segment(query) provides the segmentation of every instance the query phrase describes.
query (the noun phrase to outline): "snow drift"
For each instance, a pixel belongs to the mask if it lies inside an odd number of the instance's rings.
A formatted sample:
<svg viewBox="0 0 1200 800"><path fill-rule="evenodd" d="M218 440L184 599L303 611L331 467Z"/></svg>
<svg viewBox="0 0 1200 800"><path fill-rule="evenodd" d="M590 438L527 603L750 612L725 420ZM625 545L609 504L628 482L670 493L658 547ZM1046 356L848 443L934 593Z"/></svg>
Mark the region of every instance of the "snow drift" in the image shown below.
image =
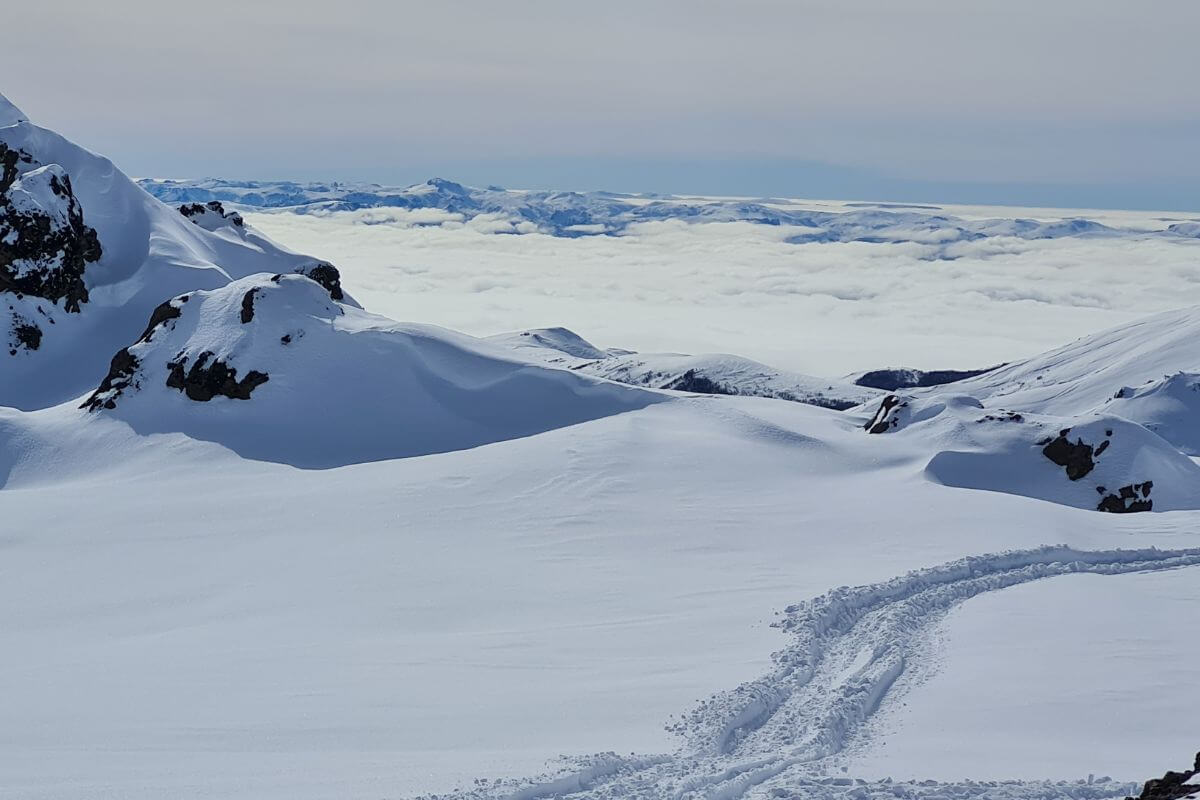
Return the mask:
<svg viewBox="0 0 1200 800"><path fill-rule="evenodd" d="M81 406L90 412L124 420L138 433L182 432L193 438L220 443L246 457L314 468L451 451L529 435L646 406L665 399L663 395L520 362L495 345L431 326L398 324L333 299L329 289L306 275L263 274L241 279L217 289L188 292L159 305L137 342L118 351L105 378Z"/></svg>

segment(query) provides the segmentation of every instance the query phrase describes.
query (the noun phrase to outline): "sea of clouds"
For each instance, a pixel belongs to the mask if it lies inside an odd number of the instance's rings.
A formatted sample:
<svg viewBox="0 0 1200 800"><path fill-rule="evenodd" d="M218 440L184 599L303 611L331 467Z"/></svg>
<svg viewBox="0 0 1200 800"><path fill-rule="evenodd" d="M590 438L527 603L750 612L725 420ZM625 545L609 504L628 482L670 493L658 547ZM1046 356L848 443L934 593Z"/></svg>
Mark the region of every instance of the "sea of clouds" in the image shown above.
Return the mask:
<svg viewBox="0 0 1200 800"><path fill-rule="evenodd" d="M530 223L487 214L468 219L442 210L381 208L301 214L277 211L247 214L247 220L283 244L333 261L342 271L345 285L367 309L399 320L429 322L481 336L531 327L566 326L599 346L651 351L736 353L791 370L830 376L879 367L973 368L1021 358L1144 314L1200 302L1200 239L1151 233L1190 216L1158 217L1146 213L1101 212L1103 223L1125 229L1122 235L1027 239L1000 235L945 244L915 231L911 242L794 242L810 229L739 221L696 223L673 219L632 224L619 234L566 238L538 233ZM1047 214L1027 209L1005 209L1015 218ZM969 217L972 208L945 209Z"/></svg>

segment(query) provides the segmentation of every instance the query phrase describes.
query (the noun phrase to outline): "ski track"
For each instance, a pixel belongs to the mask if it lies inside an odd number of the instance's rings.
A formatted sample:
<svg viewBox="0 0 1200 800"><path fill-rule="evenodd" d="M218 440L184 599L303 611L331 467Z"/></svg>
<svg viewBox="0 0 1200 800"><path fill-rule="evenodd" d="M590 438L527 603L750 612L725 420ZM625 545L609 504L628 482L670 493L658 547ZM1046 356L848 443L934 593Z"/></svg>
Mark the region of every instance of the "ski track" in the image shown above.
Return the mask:
<svg viewBox="0 0 1200 800"><path fill-rule="evenodd" d="M1200 565L1200 548L1176 550L1144 549L1084 551L1060 545L968 557L871 585L838 588L786 609L777 626L790 636L790 644L773 654L774 668L763 676L712 697L666 726L686 743L675 755L624 756L608 753L566 760L563 771L527 780L477 781L474 787L443 796L460 800L531 800L543 798L682 800L736 800L740 798L955 799L1063 798L1093 800L1136 794L1136 785L1108 780L1051 781L921 782L866 781L828 776L837 769L837 757L860 733L900 675L927 669L931 630L951 608L974 596L1043 578L1080 573L1111 575L1165 570Z"/></svg>

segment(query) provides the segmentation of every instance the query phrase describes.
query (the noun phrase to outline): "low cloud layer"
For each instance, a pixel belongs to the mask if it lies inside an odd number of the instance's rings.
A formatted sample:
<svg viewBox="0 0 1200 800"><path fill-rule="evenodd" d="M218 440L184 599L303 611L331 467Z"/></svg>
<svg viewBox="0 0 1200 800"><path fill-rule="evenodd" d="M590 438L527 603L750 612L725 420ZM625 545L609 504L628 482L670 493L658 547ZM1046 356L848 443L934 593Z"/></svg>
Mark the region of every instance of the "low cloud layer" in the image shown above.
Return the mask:
<svg viewBox="0 0 1200 800"><path fill-rule="evenodd" d="M283 213L249 214L248 220L281 242L331 260L341 268L346 286L367 308L397 319L434 323L480 335L533 327L564 325L597 344L648 351L731 352L797 371L832 376L877 367L973 368L1027 356L1147 313L1200 302L1200 240L1130 234L1112 238L1071 237L1033 241L1000 236L953 244L952 260L939 243L790 243L803 229L738 222L693 224L672 220L635 224L622 235L568 239L536 233L496 236L495 231L513 229L507 220L484 216L465 221L456 215L428 210L379 209L314 215ZM1108 224L1133 229L1166 225L1148 215L1111 213L1102 218Z"/></svg>

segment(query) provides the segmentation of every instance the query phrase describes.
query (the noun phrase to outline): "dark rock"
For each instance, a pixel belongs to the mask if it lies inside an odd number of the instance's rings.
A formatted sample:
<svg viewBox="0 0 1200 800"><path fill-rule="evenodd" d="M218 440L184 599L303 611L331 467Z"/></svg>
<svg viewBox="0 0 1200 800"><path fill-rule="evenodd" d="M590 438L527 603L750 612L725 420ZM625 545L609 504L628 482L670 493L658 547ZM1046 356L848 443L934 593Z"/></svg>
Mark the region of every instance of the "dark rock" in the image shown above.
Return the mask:
<svg viewBox="0 0 1200 800"><path fill-rule="evenodd" d="M98 387L79 408L94 412L103 409L115 409L116 401L127 387L133 383L139 366L139 360L126 348L122 348L111 360L109 371Z"/></svg>
<svg viewBox="0 0 1200 800"><path fill-rule="evenodd" d="M50 172L32 176L27 175L40 166L29 154L0 143L0 290L44 298L53 302L63 300L66 312L79 312L81 304L88 301L88 292L83 277L87 264L100 260L102 250L96 231L84 223L82 208L72 189L70 178L57 167L48 168ZM20 209L14 204L10 189L23 175L32 180L45 180L60 205L61 217L38 209Z"/></svg>
<svg viewBox="0 0 1200 800"><path fill-rule="evenodd" d="M142 342L150 341L153 333L159 326L173 319L179 318L182 312L180 308L174 305L172 299L162 303L153 310L147 326L137 341ZM179 298L183 303L189 298L185 295Z"/></svg>
<svg viewBox="0 0 1200 800"><path fill-rule="evenodd" d="M1073 444L1066 437L1070 430L1069 428L1061 431L1058 437L1046 444L1042 451L1045 456L1054 463L1065 468L1068 478L1073 481L1078 480L1092 471L1095 465L1094 456L1098 455L1092 446L1079 439Z"/></svg>
<svg viewBox="0 0 1200 800"><path fill-rule="evenodd" d="M1200 753L1198 753L1192 770L1183 772L1167 771L1162 778L1149 780L1144 785L1142 793L1136 798L1127 798L1127 800L1178 800L1200 792L1200 783L1188 783L1200 773Z"/></svg>
<svg viewBox="0 0 1200 800"><path fill-rule="evenodd" d="M29 350L37 350L40 346L41 339L43 334L40 328L32 323L23 322L14 326L13 333L18 344Z"/></svg>
<svg viewBox="0 0 1200 800"><path fill-rule="evenodd" d="M269 380L267 373L252 370L238 381L236 369L228 366L225 362L215 359L212 351L203 351L196 359L191 368L187 368L188 357L184 356L168 364L169 373L166 382L166 386L183 391L190 400L205 402L217 396L224 396L233 399L248 399L255 388Z"/></svg>
<svg viewBox="0 0 1200 800"><path fill-rule="evenodd" d="M298 268L296 272L310 278L324 287L329 292L331 299L339 301L345 298L340 282L340 273L333 265L326 262L317 262L316 264ZM272 279L278 281L278 276Z"/></svg>
<svg viewBox="0 0 1200 800"><path fill-rule="evenodd" d="M658 388L705 394L730 395L738 395L736 390L718 383L702 375L697 374L694 369L689 369L681 375L663 384Z"/></svg>
<svg viewBox="0 0 1200 800"><path fill-rule="evenodd" d="M902 401L897 395L887 395L882 400L880 406L871 420L867 422L864 428L868 433L875 434L883 433L897 426L899 421L896 415L891 412L908 406L908 401Z"/></svg>
<svg viewBox="0 0 1200 800"><path fill-rule="evenodd" d="M244 324L251 322L254 315L254 302L258 289L251 289L244 294L241 302L240 321Z"/></svg>
<svg viewBox="0 0 1200 800"><path fill-rule="evenodd" d="M1097 487L1098 492L1104 495L1098 505L1097 510L1110 513L1133 513L1153 510L1153 501L1149 498L1153 485L1153 480L1132 484L1119 488L1116 493L1105 494L1105 487Z"/></svg>
<svg viewBox="0 0 1200 800"><path fill-rule="evenodd" d="M244 220L238 212L226 212L219 201L213 200L204 204L196 203L179 206L180 213L187 218L195 222L193 217L204 216L207 212L212 212L224 219L228 220L237 227L244 227Z"/></svg>
<svg viewBox="0 0 1200 800"><path fill-rule="evenodd" d="M1007 422L1020 423L1024 422L1024 418L1022 414L1015 412L1001 409L995 414L988 414L976 420L977 423L988 422ZM1051 440L1047 439L1038 444L1047 444Z"/></svg>

